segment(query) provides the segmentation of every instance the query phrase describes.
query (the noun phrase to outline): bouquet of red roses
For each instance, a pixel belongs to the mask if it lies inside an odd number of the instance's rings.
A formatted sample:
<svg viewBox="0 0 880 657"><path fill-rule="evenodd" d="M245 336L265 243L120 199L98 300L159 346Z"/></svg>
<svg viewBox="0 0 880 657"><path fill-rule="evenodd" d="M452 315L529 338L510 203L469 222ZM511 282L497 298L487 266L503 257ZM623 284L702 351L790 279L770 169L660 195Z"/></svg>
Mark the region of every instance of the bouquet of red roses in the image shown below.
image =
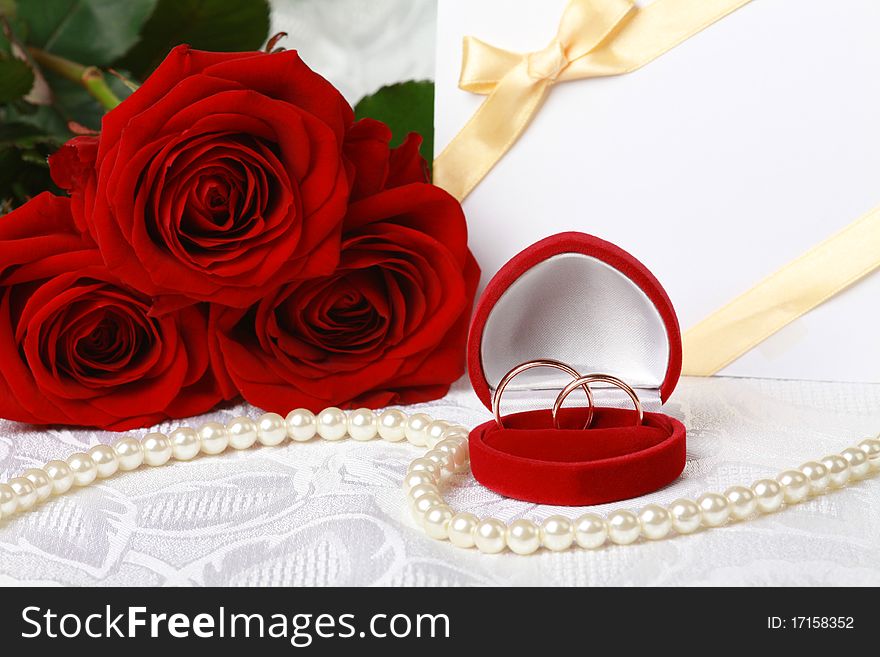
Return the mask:
<svg viewBox="0 0 880 657"><path fill-rule="evenodd" d="M239 395L260 408L284 413L294 407L369 406L417 402L442 396L463 370L465 332L480 271L467 246L466 222L457 201L430 183L415 133L392 150L388 126L369 118L355 122L351 107L331 84L307 67L293 50L270 53L214 53L176 47L142 86L103 118L101 134L75 137L49 159L52 178L69 196L40 195L0 219L0 417L33 423L89 425L120 430L199 413Z"/></svg>

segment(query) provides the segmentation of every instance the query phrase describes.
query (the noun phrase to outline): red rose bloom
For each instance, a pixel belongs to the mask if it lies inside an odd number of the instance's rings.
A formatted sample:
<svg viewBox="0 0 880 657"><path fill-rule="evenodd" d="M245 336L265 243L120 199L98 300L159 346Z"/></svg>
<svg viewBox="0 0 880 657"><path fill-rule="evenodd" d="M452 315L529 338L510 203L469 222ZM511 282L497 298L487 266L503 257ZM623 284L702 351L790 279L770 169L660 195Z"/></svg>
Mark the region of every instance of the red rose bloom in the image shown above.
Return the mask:
<svg viewBox="0 0 880 657"><path fill-rule="evenodd" d="M208 53L182 46L175 48L141 88L104 117L98 148L86 140L74 139L51 162L54 180L73 193L77 224L88 230L98 245L108 268L127 284L147 294L172 297L159 302L164 309L182 305L187 300L205 300L236 306L248 306L282 280L330 274L338 262L340 232L349 190L342 154L343 137L352 120L352 109L332 85L308 68L293 50L277 53Z"/></svg>
<svg viewBox="0 0 880 657"><path fill-rule="evenodd" d="M90 209L94 202L96 174L94 165L98 150L99 140L98 136L79 136L71 139L49 157L50 169L53 180L60 188L73 191L71 198L71 212L80 231L87 234L89 227L85 217L92 215Z"/></svg>
<svg viewBox="0 0 880 657"><path fill-rule="evenodd" d="M347 217L340 266L332 275L306 281L288 283L247 310L213 307L211 316L212 354L216 369L227 373L226 387L239 390L248 401L262 408L283 412L300 405L315 410L327 405L378 407L394 403L412 403L440 397L462 373L468 319L480 272L467 246L466 224L459 203L438 187L422 183L410 183L386 189L351 204Z"/></svg>
<svg viewBox="0 0 880 657"><path fill-rule="evenodd" d="M151 299L125 286L108 270L94 244L77 230L70 214L70 200L45 193L0 219L0 417L32 423L86 425L119 430L152 424L171 417L182 417L204 412L221 400L219 388L209 367L206 309L195 305L158 317L150 316Z"/></svg>
<svg viewBox="0 0 880 657"><path fill-rule="evenodd" d="M388 149L392 135L388 126L379 121L366 118L354 123L346 134L344 145L344 154L351 184L350 202L353 202L383 190L414 182L430 182L427 165L419 152L422 141L422 137L415 133L410 133L401 145L393 149Z"/></svg>

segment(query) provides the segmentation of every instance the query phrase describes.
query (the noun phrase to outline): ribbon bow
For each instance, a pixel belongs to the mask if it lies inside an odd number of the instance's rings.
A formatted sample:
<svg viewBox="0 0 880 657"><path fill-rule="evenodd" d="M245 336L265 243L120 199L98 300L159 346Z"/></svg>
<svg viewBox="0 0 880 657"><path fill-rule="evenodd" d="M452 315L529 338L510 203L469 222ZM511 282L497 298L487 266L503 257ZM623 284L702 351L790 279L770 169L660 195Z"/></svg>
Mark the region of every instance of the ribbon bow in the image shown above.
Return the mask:
<svg viewBox="0 0 880 657"><path fill-rule="evenodd" d="M526 54L516 53L492 46L474 37L465 37L460 89L489 96L460 132L434 161L434 182L460 200L467 196L515 142L538 110L552 85L557 82L627 73L643 66L688 38L751 0L656 0L645 7L639 7L631 0L570 0L562 16L556 36L545 49Z"/></svg>
<svg viewBox="0 0 880 657"><path fill-rule="evenodd" d="M751 0L656 0L641 8L629 0L571 0L563 14L556 37L543 50L525 54L513 53L487 44L473 37L465 38L460 88L489 97L434 162L434 182L462 201L516 141L542 103L551 86L556 82L627 73L638 69ZM880 268L880 206L765 279L684 334L684 374L711 375L795 319Z"/></svg>

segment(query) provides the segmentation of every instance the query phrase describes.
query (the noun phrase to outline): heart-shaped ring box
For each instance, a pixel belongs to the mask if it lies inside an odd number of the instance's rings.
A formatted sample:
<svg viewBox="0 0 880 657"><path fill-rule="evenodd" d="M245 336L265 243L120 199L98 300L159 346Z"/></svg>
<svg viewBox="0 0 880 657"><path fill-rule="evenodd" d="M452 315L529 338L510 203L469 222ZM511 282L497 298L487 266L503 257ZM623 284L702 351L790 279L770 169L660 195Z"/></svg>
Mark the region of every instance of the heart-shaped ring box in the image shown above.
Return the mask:
<svg viewBox="0 0 880 657"><path fill-rule="evenodd" d="M505 496L545 504L592 505L640 496L664 486L679 476L686 462L685 428L679 421L658 411L679 380L681 365L681 334L674 308L659 282L642 263L617 246L584 233L568 232L549 237L529 247L505 264L487 285L477 304L468 339L468 370L474 390L488 409L497 384L512 367L534 359L552 359L566 363L582 374L601 373L617 376L634 388L646 412L639 426L629 397L619 388L592 384L596 410L590 429L583 429L586 402L583 390L574 390L560 413L560 429L554 429L550 409L560 390L573 379L563 372L543 367L524 372L511 381L502 398L503 429L493 419L473 429L469 442L473 474L481 483Z"/></svg>

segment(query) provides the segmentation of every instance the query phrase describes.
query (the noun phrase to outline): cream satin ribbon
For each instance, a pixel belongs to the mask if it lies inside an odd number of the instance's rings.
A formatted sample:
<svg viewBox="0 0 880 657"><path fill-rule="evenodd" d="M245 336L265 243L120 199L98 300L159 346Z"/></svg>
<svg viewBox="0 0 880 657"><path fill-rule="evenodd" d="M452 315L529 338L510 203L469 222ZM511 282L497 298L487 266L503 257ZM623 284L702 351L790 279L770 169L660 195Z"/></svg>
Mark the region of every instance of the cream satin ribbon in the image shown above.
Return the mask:
<svg viewBox="0 0 880 657"><path fill-rule="evenodd" d="M684 347L683 374L707 376L715 373L791 322L863 278L880 267L880 206L788 264L687 331L683 337Z"/></svg>
<svg viewBox="0 0 880 657"><path fill-rule="evenodd" d="M571 0L564 13L555 39L543 50L523 55L496 48L472 37L465 38L460 88L489 97L434 162L434 182L462 201L519 138L540 106L550 88L555 82L627 73L636 70L751 0L656 0L645 7L636 7L631 0ZM683 374L711 376L780 329L880 267L880 207L793 261L685 333Z"/></svg>
<svg viewBox="0 0 880 657"><path fill-rule="evenodd" d="M627 73L638 69L751 0L657 0L644 7L638 7L630 0L571 0L563 13L556 37L543 50L525 54L515 53L491 46L473 37L465 37L460 88L488 96L477 111L435 160L433 174L434 182L462 201L513 145L540 107L551 86L557 82Z"/></svg>

